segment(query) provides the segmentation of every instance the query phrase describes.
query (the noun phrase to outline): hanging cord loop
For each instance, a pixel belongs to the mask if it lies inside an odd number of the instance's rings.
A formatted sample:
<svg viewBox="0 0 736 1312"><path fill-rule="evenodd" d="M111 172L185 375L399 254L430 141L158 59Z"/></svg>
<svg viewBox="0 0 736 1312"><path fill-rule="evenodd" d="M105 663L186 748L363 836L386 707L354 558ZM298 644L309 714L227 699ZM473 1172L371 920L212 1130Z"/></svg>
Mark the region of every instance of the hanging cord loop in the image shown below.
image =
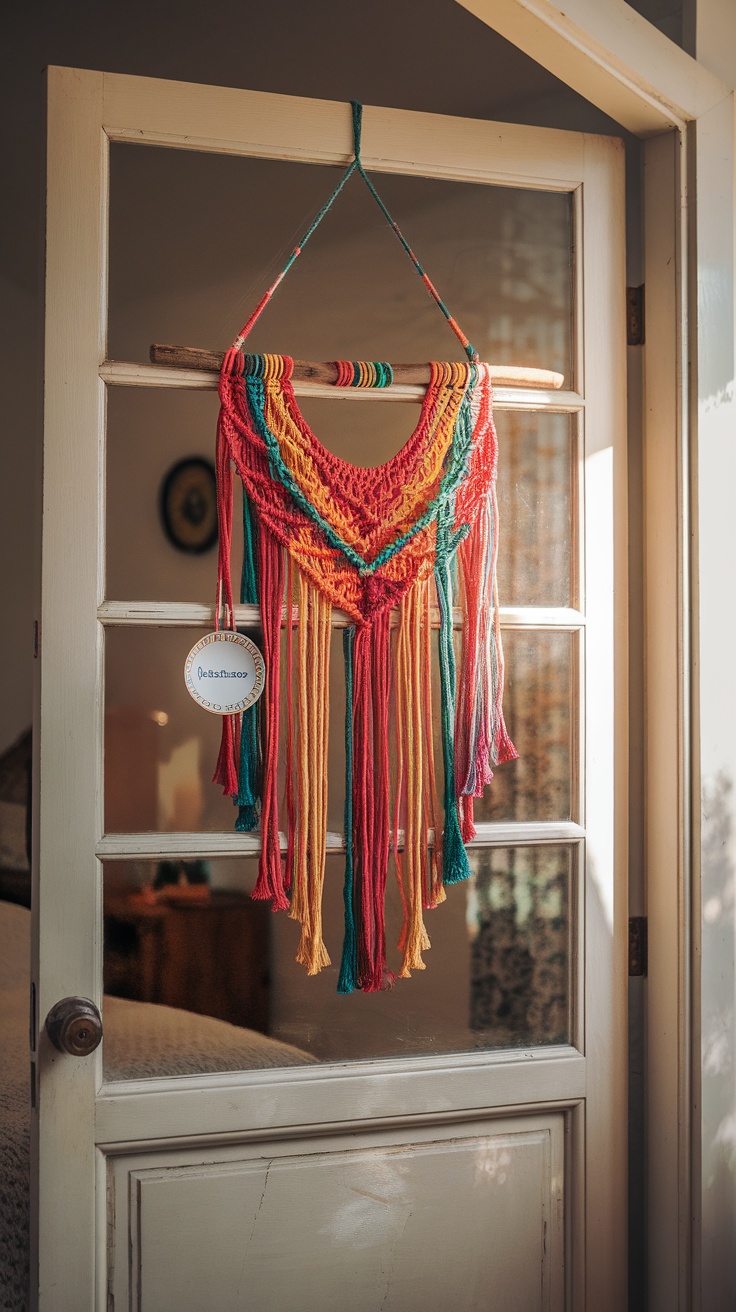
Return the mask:
<svg viewBox="0 0 736 1312"><path fill-rule="evenodd" d="M353 158L330 196L312 221L298 244L293 250L282 271L265 293L233 343L233 349L239 350L276 290L339 195L353 173L358 172L421 278L426 288L462 345L471 363L478 360L478 354L441 298L363 167L360 153L361 145L363 106L359 101L351 100L351 109L353 136Z"/></svg>
<svg viewBox="0 0 736 1312"><path fill-rule="evenodd" d="M361 102L354 100L350 100L351 108L353 132L353 146L354 162L360 165L360 153L363 107Z"/></svg>

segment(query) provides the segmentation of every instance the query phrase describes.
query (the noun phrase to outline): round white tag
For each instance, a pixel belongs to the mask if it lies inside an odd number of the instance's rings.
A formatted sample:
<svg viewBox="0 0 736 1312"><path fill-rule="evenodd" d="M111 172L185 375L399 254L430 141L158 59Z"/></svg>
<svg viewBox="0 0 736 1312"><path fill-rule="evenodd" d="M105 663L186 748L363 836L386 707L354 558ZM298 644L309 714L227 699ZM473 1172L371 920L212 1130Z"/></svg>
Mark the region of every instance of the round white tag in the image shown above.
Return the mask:
<svg viewBox="0 0 736 1312"><path fill-rule="evenodd" d="M265 663L261 652L248 637L230 630L207 633L189 652L185 664L185 683L190 694L197 703L209 712L221 715L239 713L253 704L262 693L265 681Z"/></svg>

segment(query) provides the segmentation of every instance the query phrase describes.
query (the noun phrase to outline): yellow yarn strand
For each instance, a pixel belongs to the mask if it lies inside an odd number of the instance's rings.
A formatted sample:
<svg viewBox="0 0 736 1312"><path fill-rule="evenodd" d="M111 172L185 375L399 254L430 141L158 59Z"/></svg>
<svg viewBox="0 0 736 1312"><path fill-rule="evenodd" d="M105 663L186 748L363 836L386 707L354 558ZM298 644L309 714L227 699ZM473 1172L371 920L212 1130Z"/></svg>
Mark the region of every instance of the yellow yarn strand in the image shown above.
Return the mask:
<svg viewBox="0 0 736 1312"><path fill-rule="evenodd" d="M427 835L431 829L434 835L434 842L427 852L427 886L423 903L432 909L445 901L447 896L442 877L442 865L441 856L442 834L437 817L437 793L434 751L434 722L432 704L432 606L435 595L433 580L428 579L419 583L418 603L421 613L422 634L421 639L423 738L425 749L423 756L425 770L424 777L424 825Z"/></svg>
<svg viewBox="0 0 736 1312"><path fill-rule="evenodd" d="M315 974L331 963L322 938L322 900L324 884L327 819L327 733L329 710L329 650L331 606L321 592L314 590L312 637L313 665L312 673L313 719L315 747L313 758L313 769L310 779L310 805L314 821L310 838L309 920L310 933L307 963L308 974Z"/></svg>
<svg viewBox="0 0 736 1312"><path fill-rule="evenodd" d="M331 625L331 605L321 592L313 588L300 573L299 659L299 706L298 792L299 804L295 881L290 915L301 923L302 934L296 960L307 968L308 974L313 975L331 963L322 936L322 899L324 886L327 821L327 763L329 708L329 668Z"/></svg>

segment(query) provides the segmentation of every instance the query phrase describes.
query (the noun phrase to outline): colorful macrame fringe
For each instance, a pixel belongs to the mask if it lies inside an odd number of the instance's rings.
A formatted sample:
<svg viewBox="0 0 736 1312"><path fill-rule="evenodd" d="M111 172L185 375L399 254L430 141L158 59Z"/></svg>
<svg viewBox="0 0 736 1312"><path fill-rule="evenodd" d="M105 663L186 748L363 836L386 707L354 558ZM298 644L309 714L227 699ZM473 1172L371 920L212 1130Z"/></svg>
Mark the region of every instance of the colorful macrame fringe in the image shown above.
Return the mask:
<svg viewBox="0 0 736 1312"><path fill-rule="evenodd" d="M343 636L346 697L345 736L345 928L338 991L383 989L393 978L386 965L385 890L392 849L403 909L400 976L425 967L421 955L430 946L422 912L445 900L445 887L470 875L464 844L473 837L473 796L480 796L496 764L516 758L502 715L503 669L495 579L498 543L495 483L497 446L492 416L490 374L431 282L363 167L360 155L362 106L351 101L354 158L225 356L221 372L217 454L219 539L217 623L235 627L230 566L233 502L233 463L244 487L244 555L240 601L260 605L267 676L263 701L239 717L225 717L215 779L238 805L237 829L260 828L262 844L255 896L289 912L302 928L297 959L313 975L331 963L322 935L322 896L325 873L331 614L333 605L351 617ZM363 181L467 355L469 363L433 364L417 428L399 453L379 468L360 468L337 458L318 442L299 411L291 383L293 361L287 356L242 354L244 339L353 173ZM393 368L386 362L336 361L336 386L382 388L393 384ZM443 778L441 826L433 745L433 617L437 609ZM279 827L278 776L282 683L287 689L285 815L287 834L284 858ZM455 602L463 614L461 656L457 668L453 634ZM285 681L281 670L284 603L287 639ZM395 766L391 768L389 722L396 723ZM392 643L392 613L398 609L398 634Z"/></svg>
<svg viewBox="0 0 736 1312"><path fill-rule="evenodd" d="M473 836L472 797L481 795L495 764L516 758L502 715L503 669L495 581L498 536L495 478L497 448L488 367L477 362L433 365L417 428L399 454L379 468L360 468L337 458L319 443L300 413L291 383L293 361L287 356L245 355L234 347L226 355L221 373L217 460L221 528L218 590L227 624L234 626L230 557L234 466L244 485L245 561L241 598L260 603L267 677L258 735L251 720L226 717L216 779L239 804L238 827L252 826L260 807L262 850L254 895L289 913L302 927L297 959L313 975L331 962L322 935L321 904L325 873L331 614L334 605L353 621L343 634L346 689L345 932L338 988L374 991L388 985L384 904L390 852L394 855L404 914L399 943L402 977L423 966L422 953L430 945L422 913L445 899L445 887L469 876L464 844ZM432 658L436 635L439 660L439 712L442 729L442 823L439 818L433 743ZM278 761L282 686L287 688L285 855L279 830ZM461 654L457 667L452 625L457 604L463 615ZM376 385L380 366L359 366L364 386ZM389 721L397 725L392 778ZM286 678L282 679L282 628L286 619ZM355 365L342 363L337 378L355 378ZM392 613L397 609L398 631L392 643Z"/></svg>

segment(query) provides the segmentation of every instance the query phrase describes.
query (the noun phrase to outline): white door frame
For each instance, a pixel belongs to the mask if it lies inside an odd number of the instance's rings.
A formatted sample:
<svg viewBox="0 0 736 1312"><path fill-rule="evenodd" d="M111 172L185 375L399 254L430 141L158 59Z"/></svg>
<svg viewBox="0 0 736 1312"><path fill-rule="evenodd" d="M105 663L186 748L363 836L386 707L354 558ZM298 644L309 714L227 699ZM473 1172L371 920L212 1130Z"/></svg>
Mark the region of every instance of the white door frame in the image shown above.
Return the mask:
<svg viewBox="0 0 736 1312"><path fill-rule="evenodd" d="M734 1113L733 1086L727 1111L722 1071L736 1068L733 975L736 935L733 917L723 925L720 947L732 973L701 986L702 893L719 882L709 847L709 797L722 772L736 779L736 739L731 678L722 655L733 650L732 624L720 582L734 575L733 519L726 493L736 482L734 366L734 110L732 91L621 0L566 0L564 10L551 0L457 0L478 17L633 133L647 140L644 149L644 231L647 337L644 372L645 661L647 672L646 739L646 878L649 927L647 1108L649 1296L652 1312L730 1305L736 1295L736 1261L730 1253L736 1226L733 1148L729 1182L717 1196L712 1189L719 1143L727 1153ZM713 1022L723 1020L715 1060Z"/></svg>

